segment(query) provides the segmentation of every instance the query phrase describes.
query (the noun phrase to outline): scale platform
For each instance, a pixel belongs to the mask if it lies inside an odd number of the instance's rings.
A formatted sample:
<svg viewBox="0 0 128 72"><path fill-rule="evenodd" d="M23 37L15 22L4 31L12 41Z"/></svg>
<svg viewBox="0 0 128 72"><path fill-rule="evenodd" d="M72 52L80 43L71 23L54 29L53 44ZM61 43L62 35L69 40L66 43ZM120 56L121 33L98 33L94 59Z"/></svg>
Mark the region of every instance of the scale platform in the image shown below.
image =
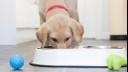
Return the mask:
<svg viewBox="0 0 128 72"><path fill-rule="evenodd" d="M107 67L107 60L108 56L112 55L113 54L125 57L127 57L126 49L123 47L119 47L103 46L79 46L78 48L68 49L58 49L42 48L36 48L35 53L35 55L32 62L30 62L30 65L37 66L41 66L45 67L43 66L50 67Z"/></svg>

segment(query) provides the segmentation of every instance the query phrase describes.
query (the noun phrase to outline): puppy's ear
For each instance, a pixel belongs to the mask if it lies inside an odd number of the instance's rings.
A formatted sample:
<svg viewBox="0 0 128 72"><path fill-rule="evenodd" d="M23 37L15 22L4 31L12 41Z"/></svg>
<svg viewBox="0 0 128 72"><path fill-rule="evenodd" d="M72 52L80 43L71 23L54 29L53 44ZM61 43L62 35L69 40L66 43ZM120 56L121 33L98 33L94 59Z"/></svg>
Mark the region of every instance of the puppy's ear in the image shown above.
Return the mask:
<svg viewBox="0 0 128 72"><path fill-rule="evenodd" d="M73 39L74 42L72 42L76 44L81 42L82 41L82 37L84 32L84 29L82 25L80 24L73 24L69 27L71 27L71 29L73 37L74 41Z"/></svg>
<svg viewBox="0 0 128 72"><path fill-rule="evenodd" d="M44 48L47 42L48 34L49 30L47 26L46 24L45 26L45 22L38 30L36 33L37 39L41 42L42 46L40 47Z"/></svg>

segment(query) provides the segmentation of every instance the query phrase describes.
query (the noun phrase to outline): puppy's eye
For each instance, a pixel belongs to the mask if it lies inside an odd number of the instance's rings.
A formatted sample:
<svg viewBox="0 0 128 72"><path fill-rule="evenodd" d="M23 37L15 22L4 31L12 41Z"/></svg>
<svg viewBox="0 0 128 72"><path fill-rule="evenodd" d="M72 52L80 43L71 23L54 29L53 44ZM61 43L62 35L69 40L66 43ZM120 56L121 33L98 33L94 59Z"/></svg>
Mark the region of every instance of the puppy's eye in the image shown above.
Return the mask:
<svg viewBox="0 0 128 72"><path fill-rule="evenodd" d="M57 42L59 41L55 38L50 38L53 40L51 41Z"/></svg>
<svg viewBox="0 0 128 72"><path fill-rule="evenodd" d="M67 41L71 38L69 37L68 37L64 40Z"/></svg>

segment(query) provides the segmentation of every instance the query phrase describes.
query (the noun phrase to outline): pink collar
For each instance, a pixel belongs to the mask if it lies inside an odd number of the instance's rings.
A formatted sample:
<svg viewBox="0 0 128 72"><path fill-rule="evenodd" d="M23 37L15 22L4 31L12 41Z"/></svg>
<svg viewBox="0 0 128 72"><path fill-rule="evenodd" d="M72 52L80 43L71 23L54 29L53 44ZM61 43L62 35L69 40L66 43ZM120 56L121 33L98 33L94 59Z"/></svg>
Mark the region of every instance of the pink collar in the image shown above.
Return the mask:
<svg viewBox="0 0 128 72"><path fill-rule="evenodd" d="M67 8L61 5L56 5L49 7L49 8L47 12L47 13L52 10L58 8L59 9L63 9L68 12Z"/></svg>

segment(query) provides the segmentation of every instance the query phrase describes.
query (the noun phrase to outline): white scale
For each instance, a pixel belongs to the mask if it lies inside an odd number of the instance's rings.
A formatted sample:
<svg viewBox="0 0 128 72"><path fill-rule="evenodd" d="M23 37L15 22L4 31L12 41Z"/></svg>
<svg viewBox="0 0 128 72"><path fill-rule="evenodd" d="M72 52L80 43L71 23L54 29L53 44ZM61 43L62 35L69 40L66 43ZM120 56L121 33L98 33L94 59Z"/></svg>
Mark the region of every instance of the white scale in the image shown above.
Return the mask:
<svg viewBox="0 0 128 72"><path fill-rule="evenodd" d="M127 57L126 49L122 47L118 47L104 46L80 46L80 47L72 49L57 49L41 48L37 48L35 52L35 55L33 60L30 64L30 65L39 66L55 67L107 67L107 60L108 56L112 55L113 54L125 57Z"/></svg>

